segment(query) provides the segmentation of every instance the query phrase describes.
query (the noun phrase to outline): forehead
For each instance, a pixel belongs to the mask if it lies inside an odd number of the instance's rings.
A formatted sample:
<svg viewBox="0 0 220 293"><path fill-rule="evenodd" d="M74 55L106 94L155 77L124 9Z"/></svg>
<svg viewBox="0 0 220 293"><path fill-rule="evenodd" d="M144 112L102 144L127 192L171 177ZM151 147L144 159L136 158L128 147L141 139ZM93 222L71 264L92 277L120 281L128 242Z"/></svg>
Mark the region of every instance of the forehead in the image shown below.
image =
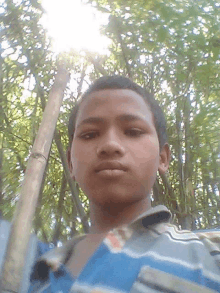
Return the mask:
<svg viewBox="0 0 220 293"><path fill-rule="evenodd" d="M153 119L153 115L149 107L144 100L142 96L135 92L131 90L127 89L106 89L102 90L91 92L88 96L87 95L80 105L79 110L77 117L76 125L82 121L82 120L87 118L91 116L105 116L106 114L111 115L115 115L123 113L138 115L145 119L147 118L151 120Z"/></svg>

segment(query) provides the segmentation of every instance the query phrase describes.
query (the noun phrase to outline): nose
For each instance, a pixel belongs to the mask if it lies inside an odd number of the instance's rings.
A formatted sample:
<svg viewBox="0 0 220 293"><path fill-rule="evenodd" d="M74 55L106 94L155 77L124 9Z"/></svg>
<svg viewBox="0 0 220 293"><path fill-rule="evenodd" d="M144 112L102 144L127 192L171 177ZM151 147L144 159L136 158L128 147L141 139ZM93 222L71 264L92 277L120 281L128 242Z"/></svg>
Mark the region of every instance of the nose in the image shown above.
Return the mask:
<svg viewBox="0 0 220 293"><path fill-rule="evenodd" d="M119 156L119 157L124 155L125 153L125 149L121 141L113 131L111 131L111 132L105 135L98 146L97 151L98 156Z"/></svg>

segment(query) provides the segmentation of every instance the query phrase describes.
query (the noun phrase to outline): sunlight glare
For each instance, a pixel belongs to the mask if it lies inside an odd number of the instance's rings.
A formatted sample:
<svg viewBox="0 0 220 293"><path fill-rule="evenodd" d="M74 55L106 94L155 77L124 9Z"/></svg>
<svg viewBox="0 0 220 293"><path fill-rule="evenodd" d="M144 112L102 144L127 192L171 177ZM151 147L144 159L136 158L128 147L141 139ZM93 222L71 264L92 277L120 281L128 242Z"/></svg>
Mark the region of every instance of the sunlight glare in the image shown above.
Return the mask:
<svg viewBox="0 0 220 293"><path fill-rule="evenodd" d="M57 53L64 51L69 51L70 49L81 50L85 50L102 54L106 54L108 52L107 48L110 42L110 40L106 37L101 35L99 31L102 24L106 24L108 20L108 15L105 15L97 11L89 5L82 4L80 0L64 0L60 1L48 0L42 0L42 5L46 12L46 13L41 22L48 31L48 32L53 41L53 50Z"/></svg>

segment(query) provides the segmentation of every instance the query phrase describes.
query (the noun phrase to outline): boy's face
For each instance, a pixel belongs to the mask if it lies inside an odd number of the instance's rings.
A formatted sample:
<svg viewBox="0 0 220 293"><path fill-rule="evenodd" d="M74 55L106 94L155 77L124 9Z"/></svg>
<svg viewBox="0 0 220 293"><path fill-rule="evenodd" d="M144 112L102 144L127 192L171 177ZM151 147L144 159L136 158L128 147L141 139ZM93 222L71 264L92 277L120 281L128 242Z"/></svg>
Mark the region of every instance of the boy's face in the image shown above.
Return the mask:
<svg viewBox="0 0 220 293"><path fill-rule="evenodd" d="M146 199L150 192L155 180L157 171L165 172L168 166L168 159L167 148L160 153L158 137L153 120L153 116L148 106L140 95L131 90L113 89L107 89L94 92L88 95L85 100L81 103L77 117L75 131L70 154L71 173L92 202L99 205L120 204L129 204Z"/></svg>

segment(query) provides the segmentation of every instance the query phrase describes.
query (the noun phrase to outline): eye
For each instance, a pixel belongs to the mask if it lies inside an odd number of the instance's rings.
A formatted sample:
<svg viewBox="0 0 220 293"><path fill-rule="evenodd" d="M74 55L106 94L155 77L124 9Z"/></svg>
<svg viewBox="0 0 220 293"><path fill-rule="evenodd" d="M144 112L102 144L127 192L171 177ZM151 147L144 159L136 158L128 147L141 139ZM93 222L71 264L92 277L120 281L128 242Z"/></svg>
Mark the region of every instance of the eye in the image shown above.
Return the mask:
<svg viewBox="0 0 220 293"><path fill-rule="evenodd" d="M144 131L140 129L134 128L132 128L127 130L126 129L125 133L127 136L134 137L140 137L143 133L144 135Z"/></svg>
<svg viewBox="0 0 220 293"><path fill-rule="evenodd" d="M94 139L95 138L99 135L98 132L94 131L90 131L90 132L83 133L79 135L79 138L86 140Z"/></svg>

